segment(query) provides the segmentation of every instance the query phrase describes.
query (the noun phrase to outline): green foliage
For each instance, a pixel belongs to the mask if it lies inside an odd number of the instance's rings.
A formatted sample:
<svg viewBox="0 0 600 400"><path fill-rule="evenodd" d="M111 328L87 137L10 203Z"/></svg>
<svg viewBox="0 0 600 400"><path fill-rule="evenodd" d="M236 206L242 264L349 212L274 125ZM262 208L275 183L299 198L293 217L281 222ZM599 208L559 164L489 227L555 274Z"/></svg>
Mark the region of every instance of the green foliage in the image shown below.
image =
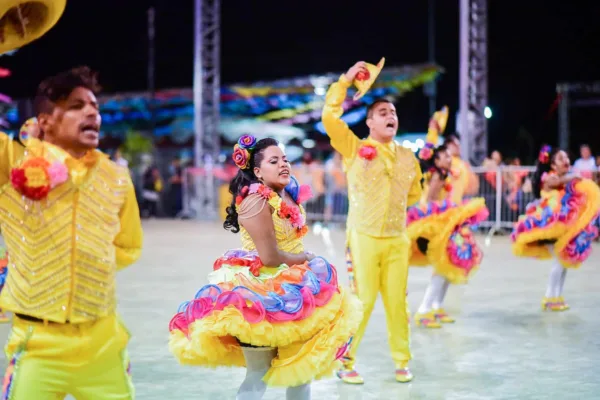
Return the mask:
<svg viewBox="0 0 600 400"><path fill-rule="evenodd" d="M126 133L124 142L121 149L123 155L134 167L138 163L141 155L144 154L152 153L154 149L154 144L151 138L136 131L131 130Z"/></svg>

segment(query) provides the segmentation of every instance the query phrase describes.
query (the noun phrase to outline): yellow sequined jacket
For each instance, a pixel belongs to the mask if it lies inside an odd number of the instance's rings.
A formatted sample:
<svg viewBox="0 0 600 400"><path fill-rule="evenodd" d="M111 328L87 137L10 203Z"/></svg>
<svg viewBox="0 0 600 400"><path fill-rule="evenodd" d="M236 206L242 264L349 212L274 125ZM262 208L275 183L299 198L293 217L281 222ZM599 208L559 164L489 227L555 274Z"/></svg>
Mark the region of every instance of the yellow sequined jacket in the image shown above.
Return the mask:
<svg viewBox="0 0 600 400"><path fill-rule="evenodd" d="M348 229L353 229L360 233L375 237L391 237L401 235L406 229L406 208L419 202L422 192L421 181L422 175L418 161L412 152L393 141L387 144L383 144L369 138L361 140L353 133L341 118L343 111L342 104L346 97L347 91L351 83L343 75L328 90L322 116L323 123L332 145L343 157L348 182L349 210L347 222ZM369 161L359 155L362 146L371 146L376 149L376 156Z"/></svg>
<svg viewBox="0 0 600 400"><path fill-rule="evenodd" d="M0 297L0 308L50 321L78 323L94 320L114 313L116 305L116 271L136 261L140 256L143 236L135 192L127 170L115 164L99 151L91 151L81 159L75 159L55 146L31 138L26 147L0 132L0 223L9 255L8 276ZM11 169L20 167L24 161L40 156L52 163L60 162L68 168L68 179L50 191L46 198L34 201L20 194L11 183Z"/></svg>

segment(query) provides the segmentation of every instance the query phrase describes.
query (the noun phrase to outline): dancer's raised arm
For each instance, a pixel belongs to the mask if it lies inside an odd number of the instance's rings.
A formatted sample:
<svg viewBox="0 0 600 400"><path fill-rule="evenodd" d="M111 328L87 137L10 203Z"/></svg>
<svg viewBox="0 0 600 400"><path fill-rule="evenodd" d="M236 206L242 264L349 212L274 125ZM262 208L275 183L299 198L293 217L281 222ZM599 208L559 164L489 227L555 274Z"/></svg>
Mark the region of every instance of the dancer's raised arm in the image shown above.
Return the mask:
<svg viewBox="0 0 600 400"><path fill-rule="evenodd" d="M358 73L366 71L366 63L361 61L357 63L344 74L342 74L337 82L331 85L326 95L325 105L322 112L322 121L327 134L330 138L332 147L342 154L346 158L353 157L357 150L360 140L350 129L346 123L341 119L344 110L342 106L347 96L347 90Z"/></svg>

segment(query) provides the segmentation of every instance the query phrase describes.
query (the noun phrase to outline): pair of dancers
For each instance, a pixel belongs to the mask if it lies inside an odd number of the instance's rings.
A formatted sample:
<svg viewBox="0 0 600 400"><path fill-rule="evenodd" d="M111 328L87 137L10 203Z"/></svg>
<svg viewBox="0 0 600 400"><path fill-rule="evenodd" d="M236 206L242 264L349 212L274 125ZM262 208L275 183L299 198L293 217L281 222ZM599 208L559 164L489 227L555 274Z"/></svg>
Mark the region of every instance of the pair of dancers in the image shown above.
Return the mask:
<svg viewBox="0 0 600 400"><path fill-rule="evenodd" d="M367 120L371 135L364 141L359 140L342 120L342 104L352 82L359 88L359 96L366 92L383 66L383 59L378 66L359 62L329 88L323 113L323 122L334 147L342 154L350 188L351 205L348 220L348 260L351 265L351 287L363 304L364 317L358 301L338 287L334 268L323 259L304 253L301 238L306 231L305 215L301 203L306 192L290 175L290 166L276 142L270 139L257 140L250 136L241 137L234 149L233 157L240 170L229 187L234 199L227 211L226 228L241 232L243 249L230 251L216 261L207 285L200 289L193 300L183 304L171 322L171 350L182 363L209 366L228 365L247 366L247 375L238 392L238 399L259 399L269 385L288 387L287 398L309 398L309 382L339 367L337 376L347 383L360 384L364 380L354 368L357 349L365 330L378 293L383 294L392 356L396 365L396 379L401 382L410 382L409 314L406 299L406 288L411 242L430 236L422 230L406 230L406 224L415 208L407 212L407 205L417 203L422 196L421 171L418 159L408 150L394 142L398 121L393 104L385 100L376 101L369 108ZM445 238L456 243L461 239L470 247L472 238L467 226L481 213L481 200L473 206L452 205L459 213L452 212L411 224L425 226L433 222L452 225ZM439 173L450 168L451 159L443 149L434 150L429 144L430 158L421 153L421 160L439 168L428 180L432 192L440 193L435 182ZM328 284L336 287L339 295L328 302L318 302L314 314L303 312L308 300L300 297L308 282L313 282L312 295L319 297ZM457 275L468 275L469 268L450 259L445 265ZM424 256L439 253L441 242L433 241L432 246L421 250ZM465 247L460 243L445 258L464 256L455 249ZM327 341L330 347L315 347L309 343ZM432 127L431 145L441 129ZM326 314L316 325L314 316L318 311ZM288 309L286 300L295 300L296 308ZM342 365L335 366L335 358L341 359ZM296 285L296 293L291 292L290 285ZM342 314L335 314L341 307L346 311ZM306 325L313 327L309 334Z"/></svg>
<svg viewBox="0 0 600 400"><path fill-rule="evenodd" d="M362 377L354 369L357 349L365 330L378 293L382 293L386 307L390 346L396 367L395 376L399 382L408 382L413 378L407 364L410 359L408 310L406 300L406 287L410 241L406 233L407 204L414 203L421 197L421 173L418 161L413 154L393 141L397 128L395 109L391 102L382 99L371 105L367 121L371 136L363 142L356 137L341 118L342 106L348 88L354 81L363 95L381 70L383 62L376 66L358 62L329 89L323 113L323 122L335 148L343 155L350 187L351 203L348 222L348 257L355 263L353 287L358 299L338 285L336 269L324 259L303 251L302 237L307 230L304 210L300 204L307 199L308 187L299 186L282 151L272 139L257 141L252 136L243 136L235 146L233 158L240 170L230 185L233 201L228 210L225 228L241 232L242 249L230 251L216 261L207 285L200 289L192 301L184 303L171 322L170 349L182 363L209 366L247 366L247 375L238 392L238 399L260 399L269 385L287 387L287 399L306 399L310 397L310 381L336 371L342 380L349 383L363 383Z"/></svg>

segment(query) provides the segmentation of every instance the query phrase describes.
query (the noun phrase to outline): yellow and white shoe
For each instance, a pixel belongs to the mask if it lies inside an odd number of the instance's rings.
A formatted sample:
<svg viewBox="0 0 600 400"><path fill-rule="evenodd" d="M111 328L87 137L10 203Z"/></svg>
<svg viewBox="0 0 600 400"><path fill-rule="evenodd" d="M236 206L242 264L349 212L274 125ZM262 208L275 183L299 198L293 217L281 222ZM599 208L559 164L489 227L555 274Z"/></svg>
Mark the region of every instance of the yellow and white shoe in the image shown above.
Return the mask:
<svg viewBox="0 0 600 400"><path fill-rule="evenodd" d="M570 309L570 307L565 301L563 297L562 296L557 298L558 302L563 306L565 311L569 309Z"/></svg>
<svg viewBox="0 0 600 400"><path fill-rule="evenodd" d="M362 377L356 370L352 369L345 369L345 368L337 371L337 377L345 383L350 384L358 385L360 384L364 384L364 380Z"/></svg>
<svg viewBox="0 0 600 400"><path fill-rule="evenodd" d="M395 373L396 381L402 383L406 383L412 381L414 377L409 368L405 367L403 368L396 369Z"/></svg>
<svg viewBox="0 0 600 400"><path fill-rule="evenodd" d="M416 325L426 328L432 329L436 329L441 328L441 323L437 322L435 316L433 312L426 313L417 313L414 318Z"/></svg>
<svg viewBox="0 0 600 400"><path fill-rule="evenodd" d="M568 308L564 302L564 299L561 303L560 298L550 298L544 297L542 301L542 309L545 311L550 311L557 312L566 311Z"/></svg>
<svg viewBox="0 0 600 400"><path fill-rule="evenodd" d="M441 323L454 323L455 319L451 317L447 314L443 308L438 309L433 311L435 319Z"/></svg>

